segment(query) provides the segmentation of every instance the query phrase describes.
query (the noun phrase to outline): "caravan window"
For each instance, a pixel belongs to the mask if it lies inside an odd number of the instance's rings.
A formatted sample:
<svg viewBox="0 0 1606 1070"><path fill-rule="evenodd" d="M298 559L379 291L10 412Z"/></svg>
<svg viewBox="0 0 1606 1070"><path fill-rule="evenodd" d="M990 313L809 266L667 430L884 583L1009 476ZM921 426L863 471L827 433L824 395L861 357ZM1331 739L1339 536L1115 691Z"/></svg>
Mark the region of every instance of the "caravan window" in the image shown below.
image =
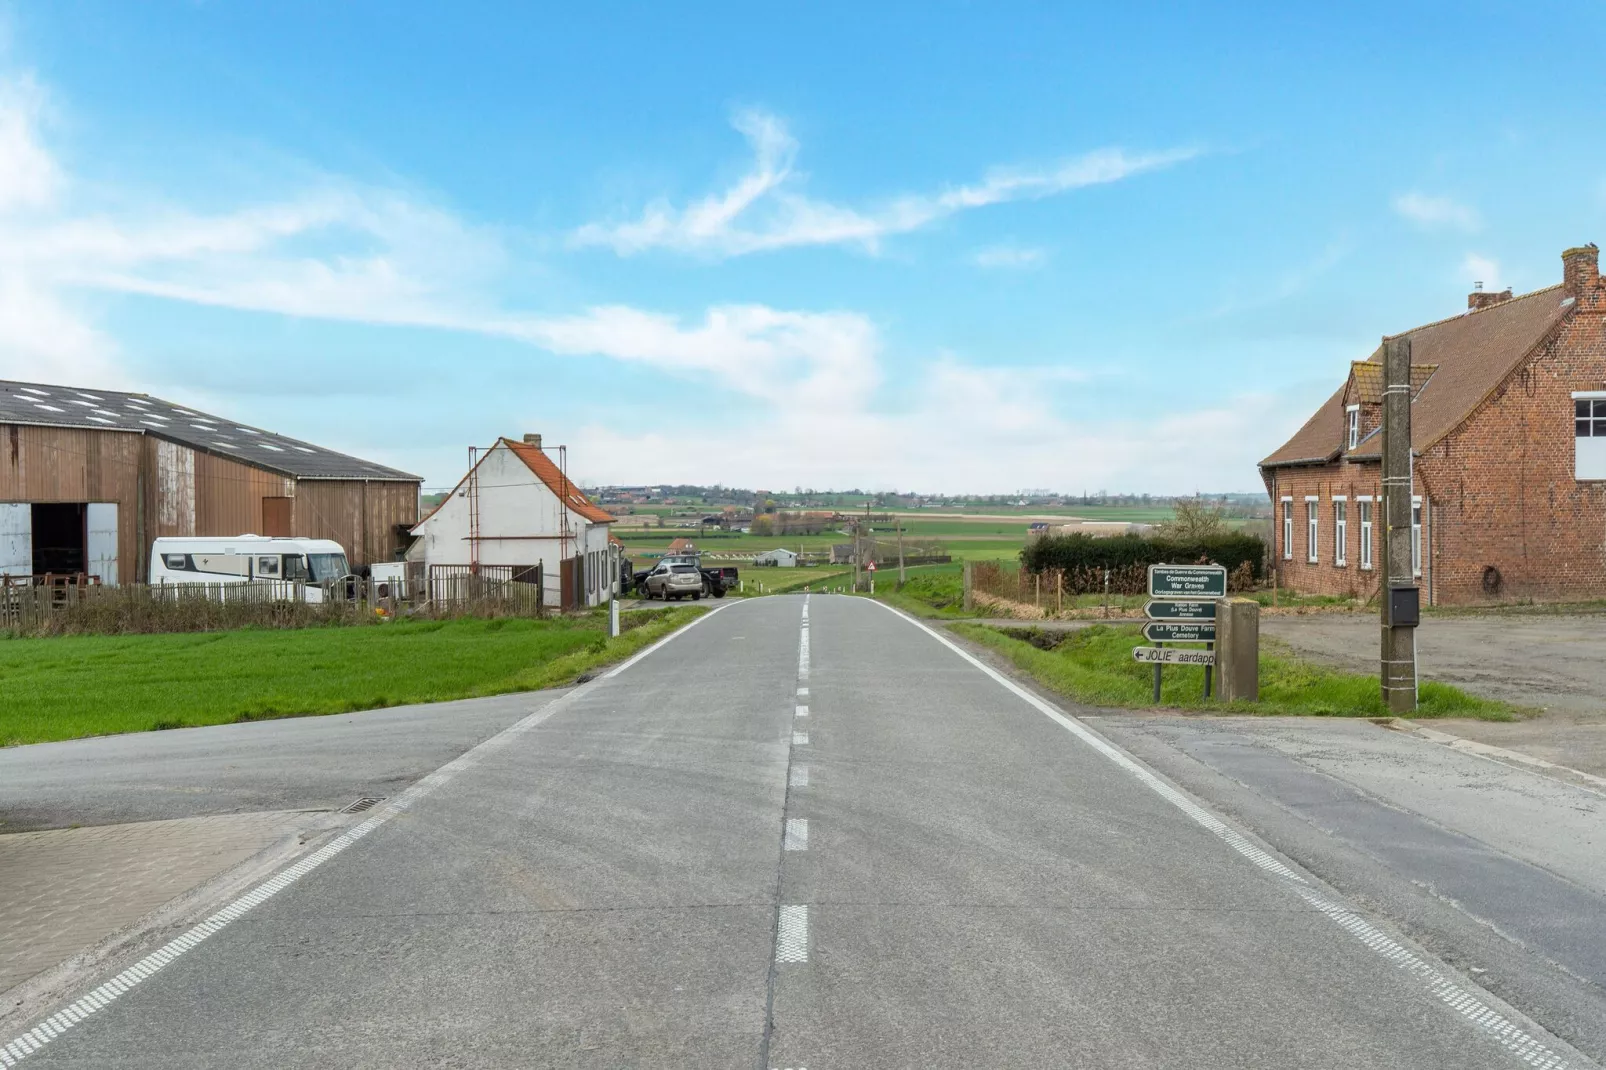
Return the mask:
<svg viewBox="0 0 1606 1070"><path fill-rule="evenodd" d="M187 566L187 555L180 553L178 554L167 554L163 555L165 567L171 570L184 570Z"/></svg>
<svg viewBox="0 0 1606 1070"><path fill-rule="evenodd" d="M258 556L256 563L256 575L260 577L277 578L280 572L280 558L276 556Z"/></svg>
<svg viewBox="0 0 1606 1070"><path fill-rule="evenodd" d="M308 572L306 562L302 556L292 554L283 556L283 575L285 579L293 581L305 581L308 577Z"/></svg>
<svg viewBox="0 0 1606 1070"><path fill-rule="evenodd" d="M347 576L350 572L345 554L310 554L308 557L311 575L314 582L321 583L333 582Z"/></svg>

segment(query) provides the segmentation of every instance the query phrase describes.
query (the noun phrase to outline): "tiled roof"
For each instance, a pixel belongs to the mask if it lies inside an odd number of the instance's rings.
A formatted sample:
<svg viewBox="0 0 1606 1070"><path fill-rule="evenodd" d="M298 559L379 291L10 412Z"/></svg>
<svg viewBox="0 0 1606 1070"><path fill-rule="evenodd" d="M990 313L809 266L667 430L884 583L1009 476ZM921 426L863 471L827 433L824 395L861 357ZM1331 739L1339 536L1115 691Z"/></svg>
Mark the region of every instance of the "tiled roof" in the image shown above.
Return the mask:
<svg viewBox="0 0 1606 1070"><path fill-rule="evenodd" d="M7 381L0 381L0 424L139 432L298 479L354 480L420 482L420 477L321 447L177 405L149 395L104 390Z"/></svg>
<svg viewBox="0 0 1606 1070"><path fill-rule="evenodd" d="M1351 389L1346 400L1348 404L1381 404L1383 397L1383 368L1381 361L1352 361L1351 370ZM1436 364L1411 364L1411 395L1414 399L1421 391L1438 367Z"/></svg>
<svg viewBox="0 0 1606 1070"><path fill-rule="evenodd" d="M1461 424L1486 397L1570 314L1572 303L1564 300L1563 286L1557 285L1405 332L1412 344L1413 386L1419 383L1419 369L1437 366L1422 377L1412 403L1412 437L1414 450L1423 451ZM1327 463L1342 451L1345 428L1343 406L1350 385L1347 380L1284 445L1261 462L1262 467ZM1360 460L1380 456L1381 436L1373 434L1349 455ZM1381 345L1363 365L1377 366L1380 381L1382 353ZM1357 379L1359 390L1367 389L1361 379L1369 379L1373 373L1362 371Z"/></svg>
<svg viewBox="0 0 1606 1070"><path fill-rule="evenodd" d="M594 504L572 480L568 480L539 446L504 438L500 441L525 463L572 511L594 523L612 524L616 518Z"/></svg>

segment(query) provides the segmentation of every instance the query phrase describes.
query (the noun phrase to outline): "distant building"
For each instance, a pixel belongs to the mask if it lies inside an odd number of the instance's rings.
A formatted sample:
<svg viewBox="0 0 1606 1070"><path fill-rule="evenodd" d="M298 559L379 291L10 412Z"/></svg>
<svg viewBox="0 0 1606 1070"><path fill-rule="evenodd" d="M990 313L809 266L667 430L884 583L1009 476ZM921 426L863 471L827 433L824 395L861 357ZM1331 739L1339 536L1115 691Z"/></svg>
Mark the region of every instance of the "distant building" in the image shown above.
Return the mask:
<svg viewBox="0 0 1606 1070"><path fill-rule="evenodd" d="M796 567L798 562L799 554L783 547L754 556L754 566L787 567Z"/></svg>
<svg viewBox="0 0 1606 1070"><path fill-rule="evenodd" d="M99 389L0 381L0 576L89 575L109 584L146 581L152 540L161 536L234 536L244 534L331 539L341 544L354 567L396 559L408 543L407 531L418 519L420 477L147 395Z"/></svg>
<svg viewBox="0 0 1606 1070"><path fill-rule="evenodd" d="M543 583L543 604L567 609L594 606L611 600L619 573L620 546L608 537L613 516L594 504L543 451L540 435L525 435L522 442L501 437L459 482L449 497L412 530L417 539L407 556L434 571L457 573L495 566L515 579L533 581L538 566Z"/></svg>
<svg viewBox="0 0 1606 1070"><path fill-rule="evenodd" d="M1474 291L1464 313L1404 332L1412 346L1411 401L1414 492L1411 533L1412 564L1428 602L1450 604L1514 598L1561 599L1597 598L1606 593L1606 294L1599 274L1598 249L1593 244L1563 252L1563 283L1522 295ZM1261 462L1260 470L1274 508L1275 562L1281 584L1302 591L1372 597L1384 570L1381 494L1382 347L1366 360L1353 362L1345 381L1291 439Z"/></svg>
<svg viewBox="0 0 1606 1070"><path fill-rule="evenodd" d="M671 554L689 554L698 552L695 544L693 540L686 538L676 538L669 543L667 552Z"/></svg>

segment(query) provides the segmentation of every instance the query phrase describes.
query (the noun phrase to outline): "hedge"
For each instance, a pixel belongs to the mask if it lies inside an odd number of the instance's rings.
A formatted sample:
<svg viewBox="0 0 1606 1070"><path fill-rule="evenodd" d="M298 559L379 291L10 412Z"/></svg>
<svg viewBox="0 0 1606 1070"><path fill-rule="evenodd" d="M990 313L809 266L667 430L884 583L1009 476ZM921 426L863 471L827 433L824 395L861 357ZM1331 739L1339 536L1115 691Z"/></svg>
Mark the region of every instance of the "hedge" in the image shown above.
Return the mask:
<svg viewBox="0 0 1606 1070"><path fill-rule="evenodd" d="M1258 536L1237 532L1226 532L1201 538L1178 539L1124 535L1105 537L1077 534L1043 537L1029 543L1019 554L1023 569L1033 573L1057 570L1072 573L1106 569L1123 572L1156 564L1214 563L1225 566L1231 574L1246 566L1256 582L1263 578L1266 549L1264 541Z"/></svg>

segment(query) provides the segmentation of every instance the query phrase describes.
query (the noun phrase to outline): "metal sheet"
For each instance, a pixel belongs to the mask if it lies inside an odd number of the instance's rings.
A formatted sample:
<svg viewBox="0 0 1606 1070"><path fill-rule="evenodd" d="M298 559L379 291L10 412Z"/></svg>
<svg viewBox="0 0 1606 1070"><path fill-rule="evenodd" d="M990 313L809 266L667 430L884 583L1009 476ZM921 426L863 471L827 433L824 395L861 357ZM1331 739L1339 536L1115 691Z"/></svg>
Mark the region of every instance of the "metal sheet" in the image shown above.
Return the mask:
<svg viewBox="0 0 1606 1070"><path fill-rule="evenodd" d="M0 573L19 576L32 574L31 505L27 503L0 503Z"/></svg>
<svg viewBox="0 0 1606 1070"><path fill-rule="evenodd" d="M118 507L116 503L92 502L87 504L87 544L88 572L92 575L98 575L103 584L114 585L118 584Z"/></svg>

